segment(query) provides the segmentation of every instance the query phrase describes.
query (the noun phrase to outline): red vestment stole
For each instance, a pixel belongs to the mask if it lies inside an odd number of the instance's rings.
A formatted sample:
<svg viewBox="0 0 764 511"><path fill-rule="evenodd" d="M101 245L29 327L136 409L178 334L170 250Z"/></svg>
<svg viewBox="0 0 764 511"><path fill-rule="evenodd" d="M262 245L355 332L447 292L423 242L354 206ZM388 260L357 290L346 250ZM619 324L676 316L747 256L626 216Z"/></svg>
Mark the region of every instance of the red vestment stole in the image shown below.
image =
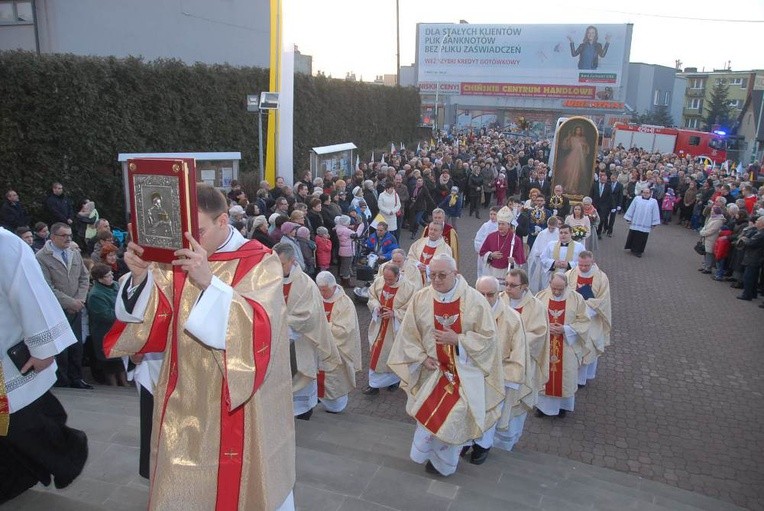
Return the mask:
<svg viewBox="0 0 764 511"><path fill-rule="evenodd" d="M382 349L384 344L384 340L391 320L390 318L383 318L381 324L379 332L375 340L372 345L370 352L370 366L371 370L376 371L377 366ZM382 290L380 304L380 308L393 309L393 303L399 287L392 287L385 284Z"/></svg>
<svg viewBox="0 0 764 511"><path fill-rule="evenodd" d="M420 262L428 267L430 261L434 255L437 247L431 247L425 244L422 251L420 255ZM422 285L426 285L426 272L421 272Z"/></svg>
<svg viewBox="0 0 764 511"><path fill-rule="evenodd" d="M292 283L290 281L289 283L283 284L283 294L285 302L285 304L288 300L288 297L290 292Z"/></svg>
<svg viewBox="0 0 764 511"><path fill-rule="evenodd" d="M324 398L325 394L325 372L319 369L317 376L317 393L319 398ZM331 323L331 316L333 308L334 302L323 301L324 312L326 316L327 322Z"/></svg>
<svg viewBox="0 0 764 511"><path fill-rule="evenodd" d="M221 388L219 456L218 463L216 509L234 509L238 507L241 476L243 467L245 406L230 410L230 400L225 375ZM164 399L159 414L159 427L162 428L169 400L176 390L178 379L178 332L183 327L179 324L182 296L188 275L179 267L173 267L172 304L162 291L158 291L158 302L147 341L138 354L165 351L168 338L171 345L170 357L164 362L170 364L169 375ZM264 308L253 299L242 297L253 308L253 350L255 354L255 379L253 393L257 392L264 380L270 360L271 332L270 320ZM238 260L230 285L233 289L271 251L255 240L246 243L234 252L217 253L210 256L209 262ZM118 319L104 338L104 351L109 354L128 325ZM161 428L158 439L164 434Z"/></svg>
<svg viewBox="0 0 764 511"><path fill-rule="evenodd" d="M414 418L423 426L435 435L447 419L449 414L460 398L459 388L460 384L455 360L456 352L456 346L440 344L436 344L436 353L440 367L441 375L431 393L424 402ZM434 326L436 330L442 331L449 328L458 334L462 333L460 310L460 298L455 301L446 303L433 301L434 315Z"/></svg>
<svg viewBox="0 0 764 511"><path fill-rule="evenodd" d="M550 358L549 379L545 388L545 393L547 396L562 397L563 373L564 335L550 335ZM566 300L559 301L550 299L548 302L548 316L550 324L555 324L564 325L565 321L565 316Z"/></svg>

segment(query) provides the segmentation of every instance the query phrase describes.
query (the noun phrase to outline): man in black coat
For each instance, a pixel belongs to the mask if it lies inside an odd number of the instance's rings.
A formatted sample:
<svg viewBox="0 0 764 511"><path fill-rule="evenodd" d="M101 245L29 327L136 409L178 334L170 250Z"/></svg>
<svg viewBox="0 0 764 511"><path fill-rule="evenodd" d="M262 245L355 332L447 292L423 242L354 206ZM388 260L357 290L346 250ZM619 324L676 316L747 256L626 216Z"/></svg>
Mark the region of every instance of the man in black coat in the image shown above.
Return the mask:
<svg viewBox="0 0 764 511"><path fill-rule="evenodd" d="M592 186L590 194L593 204L597 210L600 218L597 230L598 239L601 239L603 228L604 228L605 220L609 218L610 213L613 208L613 198L611 192L611 186L608 180L606 172L602 171L599 174L599 179Z"/></svg>
<svg viewBox="0 0 764 511"><path fill-rule="evenodd" d="M472 216L475 212L475 217L479 219L481 215L479 215L484 184L484 180L482 174L481 174L479 165L473 164L471 172L467 179L467 190L468 192L470 205L469 216Z"/></svg>
<svg viewBox="0 0 764 511"><path fill-rule="evenodd" d="M609 184L612 201L612 205L607 219L606 232L608 237L612 237L613 228L617 214L622 208L623 204L623 186L617 180L618 176L617 172L613 172L610 176Z"/></svg>
<svg viewBox="0 0 764 511"><path fill-rule="evenodd" d="M72 225L74 218L74 212L73 207L69 199L64 196L62 183L57 182L52 183L52 191L45 200L44 205L51 224L56 223L62 223Z"/></svg>
<svg viewBox="0 0 764 511"><path fill-rule="evenodd" d="M760 271L764 258L764 216L761 216L756 219L755 225L756 231L752 235L741 237L739 241L744 248L742 263L744 267L743 280L743 293L736 298L747 301L751 301L757 297L757 289Z"/></svg>
<svg viewBox="0 0 764 511"><path fill-rule="evenodd" d="M536 172L536 178L530 182L530 187L531 189L535 188L539 190L544 197L549 197L551 194L551 183L546 174L546 169L540 165Z"/></svg>
<svg viewBox="0 0 764 511"><path fill-rule="evenodd" d="M24 206L20 203L18 194L14 190L10 190L5 194L5 199L0 207L0 225L14 234L18 227L25 226L29 226L30 218Z"/></svg>

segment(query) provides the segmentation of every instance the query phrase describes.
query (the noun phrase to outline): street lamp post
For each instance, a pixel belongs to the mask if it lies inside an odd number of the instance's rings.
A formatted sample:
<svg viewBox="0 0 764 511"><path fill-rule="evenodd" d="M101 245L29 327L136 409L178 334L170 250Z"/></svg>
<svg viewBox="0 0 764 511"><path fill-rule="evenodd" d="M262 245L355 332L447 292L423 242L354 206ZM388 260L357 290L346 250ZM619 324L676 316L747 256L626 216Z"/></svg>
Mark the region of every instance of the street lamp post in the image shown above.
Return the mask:
<svg viewBox="0 0 764 511"><path fill-rule="evenodd" d="M258 113L258 149L259 167L261 174L261 178L265 179L264 158L263 127L263 112L269 110L278 109L278 103L279 97L278 93L266 92L261 92L260 95L247 95L247 110L251 112L256 110Z"/></svg>

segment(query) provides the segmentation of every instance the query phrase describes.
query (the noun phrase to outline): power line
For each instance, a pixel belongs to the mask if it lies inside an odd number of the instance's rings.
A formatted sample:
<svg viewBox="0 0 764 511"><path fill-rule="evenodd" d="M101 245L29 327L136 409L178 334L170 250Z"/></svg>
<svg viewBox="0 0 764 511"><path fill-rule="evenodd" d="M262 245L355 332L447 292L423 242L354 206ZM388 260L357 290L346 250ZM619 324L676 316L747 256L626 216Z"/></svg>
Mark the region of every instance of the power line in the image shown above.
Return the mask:
<svg viewBox="0 0 764 511"><path fill-rule="evenodd" d="M736 19L728 19L706 18L690 17L686 16L670 15L652 14L638 13L623 11L604 9L594 9L599 11L634 16L648 17L694 21L714 22L735 23L764 23L764 20Z"/></svg>

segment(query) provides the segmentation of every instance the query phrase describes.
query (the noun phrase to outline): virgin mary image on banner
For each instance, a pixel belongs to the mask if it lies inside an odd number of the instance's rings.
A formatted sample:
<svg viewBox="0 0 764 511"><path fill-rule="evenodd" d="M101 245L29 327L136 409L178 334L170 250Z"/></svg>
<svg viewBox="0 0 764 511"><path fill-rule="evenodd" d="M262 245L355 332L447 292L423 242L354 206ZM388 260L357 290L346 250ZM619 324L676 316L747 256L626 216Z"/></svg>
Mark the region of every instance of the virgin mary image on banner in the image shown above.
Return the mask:
<svg viewBox="0 0 764 511"><path fill-rule="evenodd" d="M593 180L595 161L597 152L598 132L593 122L586 118L580 117L574 117L565 121L558 129L554 143L553 186L562 185L565 195L574 200L580 200L589 193Z"/></svg>

